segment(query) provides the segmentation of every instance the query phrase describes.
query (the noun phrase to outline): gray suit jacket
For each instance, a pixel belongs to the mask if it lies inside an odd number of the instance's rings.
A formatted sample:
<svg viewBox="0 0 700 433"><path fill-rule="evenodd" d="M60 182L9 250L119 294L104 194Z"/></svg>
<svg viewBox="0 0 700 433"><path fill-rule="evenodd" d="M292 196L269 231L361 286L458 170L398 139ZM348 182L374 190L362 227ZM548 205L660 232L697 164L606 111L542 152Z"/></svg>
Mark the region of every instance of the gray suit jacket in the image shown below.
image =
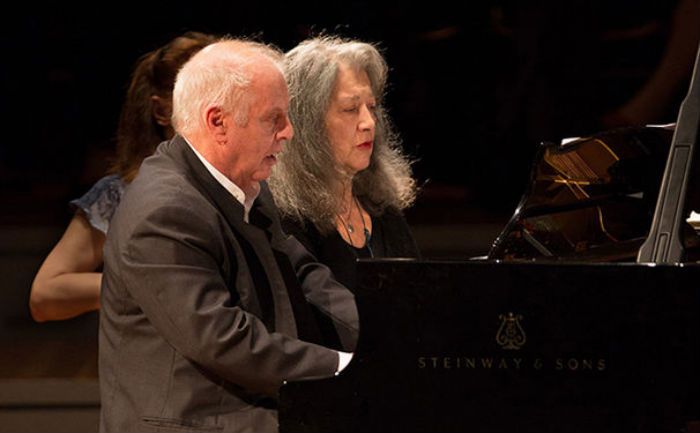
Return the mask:
<svg viewBox="0 0 700 433"><path fill-rule="evenodd" d="M243 222L243 207L214 179L180 136L161 144L153 156L145 160L136 179L130 186L112 221L105 247L101 308L99 369L102 406L100 432L158 431L261 432L277 430L275 399L282 381L333 376L339 359L333 350L298 338L301 331L312 341L316 336L308 302L333 322L347 351L355 347L359 326L353 296L293 238L283 234L268 190L264 184L247 223Z"/></svg>

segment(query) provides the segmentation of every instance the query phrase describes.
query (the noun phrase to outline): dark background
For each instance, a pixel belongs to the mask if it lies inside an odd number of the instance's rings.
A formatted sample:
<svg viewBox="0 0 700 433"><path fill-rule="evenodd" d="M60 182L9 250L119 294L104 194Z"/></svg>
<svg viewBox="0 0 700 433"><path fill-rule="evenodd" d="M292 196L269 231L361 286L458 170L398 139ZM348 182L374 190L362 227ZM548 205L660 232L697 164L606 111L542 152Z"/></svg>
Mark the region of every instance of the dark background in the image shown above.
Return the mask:
<svg viewBox="0 0 700 433"><path fill-rule="evenodd" d="M424 190L416 210L409 214L417 223L432 216L420 210L422 203L451 201L449 208L466 207L502 216L511 213L524 187L534 149L539 142L603 130L600 117L632 96L655 69L667 41L674 2L604 1L473 2L460 6L441 0L415 5L399 3L380 5L370 2L297 2L244 5L239 2L96 3L79 6L60 3L42 5L26 2L17 12L5 14L2 31L3 66L0 70L0 117L4 126L0 148L0 181L3 225L65 224L71 216L65 202L84 193L109 165L119 111L132 66L139 56L187 30L236 35L255 35L287 51L310 34L322 31L379 43L391 68L387 104L408 153L416 159L415 172ZM674 121L677 105L671 105L657 121ZM614 31L626 31L630 34L610 38ZM677 99L678 103L688 85L683 85Z"/></svg>
<svg viewBox="0 0 700 433"><path fill-rule="evenodd" d="M99 414L97 374L97 311L66 321L37 324L31 320L27 304L34 275L73 215L67 202L85 193L110 165L118 116L132 68L138 57L188 30L257 37L287 50L309 36L322 31L380 44L391 69L386 105L403 140L404 150L416 160L414 171L422 190L414 207L405 213L424 257L467 257L484 255L513 212L526 185L534 151L540 142L588 134L640 121L609 116L645 84L661 60L674 29L672 15L676 4L691 0L475 0L458 4L442 0L382 4L368 1L307 2L186 1L151 2L146 0L84 3L23 1L1 6L0 23L0 432L96 431ZM689 81L680 80L670 101L655 107L644 123L673 122ZM700 13L696 13L694 29L700 29ZM681 41L692 47L698 46L696 39Z"/></svg>
<svg viewBox="0 0 700 433"><path fill-rule="evenodd" d="M414 172L422 188L417 204L406 213L424 255L466 257L484 254L511 214L527 182L531 159L539 142L593 133L615 125L601 122L606 114L629 99L649 78L664 52L672 27L670 18L676 1L473 1L459 5L441 0L412 5L407 2L380 4L365 1L260 3L176 1L154 3L100 2L81 4L23 2L3 11L0 29L1 64L0 75L0 271L0 377L95 377L96 313L60 323L36 325L29 317L27 303L32 277L73 216L66 203L84 193L108 169L117 121L133 63L142 55L187 30L236 35L255 35L287 51L311 34L324 31L380 44L391 68L386 105L403 139L405 151L417 160ZM683 82L671 103L659 110L654 123L673 122L688 83Z"/></svg>

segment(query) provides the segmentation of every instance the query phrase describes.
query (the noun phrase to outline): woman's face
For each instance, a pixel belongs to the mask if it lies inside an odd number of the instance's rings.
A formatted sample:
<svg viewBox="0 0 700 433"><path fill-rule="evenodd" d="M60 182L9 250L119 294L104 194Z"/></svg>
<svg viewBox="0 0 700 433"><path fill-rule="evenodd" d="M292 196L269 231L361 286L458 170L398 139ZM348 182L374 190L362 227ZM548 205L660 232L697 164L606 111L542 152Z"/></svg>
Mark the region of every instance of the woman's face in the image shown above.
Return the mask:
<svg viewBox="0 0 700 433"><path fill-rule="evenodd" d="M373 149L375 132L375 116L376 100L371 88L368 76L365 71L357 71L341 63L325 120L326 127L335 159L342 169L349 175L354 175L368 167Z"/></svg>

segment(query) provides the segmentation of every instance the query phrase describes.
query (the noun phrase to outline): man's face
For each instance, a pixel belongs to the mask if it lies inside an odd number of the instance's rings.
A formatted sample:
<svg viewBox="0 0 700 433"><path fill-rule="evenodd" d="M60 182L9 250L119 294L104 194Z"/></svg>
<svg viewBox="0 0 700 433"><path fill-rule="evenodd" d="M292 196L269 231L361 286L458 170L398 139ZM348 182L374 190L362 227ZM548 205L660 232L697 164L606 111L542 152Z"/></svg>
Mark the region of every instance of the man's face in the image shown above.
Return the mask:
<svg viewBox="0 0 700 433"><path fill-rule="evenodd" d="M227 114L230 127L227 134L230 168L229 173L231 180L242 189L247 192L256 187L259 182L268 178L276 161L276 154L282 150L283 142L289 140L293 135L293 129L288 116L288 90L282 74L273 65L262 67L256 73L250 85L249 91L250 103L247 122L245 126L241 126L235 123L233 114Z"/></svg>

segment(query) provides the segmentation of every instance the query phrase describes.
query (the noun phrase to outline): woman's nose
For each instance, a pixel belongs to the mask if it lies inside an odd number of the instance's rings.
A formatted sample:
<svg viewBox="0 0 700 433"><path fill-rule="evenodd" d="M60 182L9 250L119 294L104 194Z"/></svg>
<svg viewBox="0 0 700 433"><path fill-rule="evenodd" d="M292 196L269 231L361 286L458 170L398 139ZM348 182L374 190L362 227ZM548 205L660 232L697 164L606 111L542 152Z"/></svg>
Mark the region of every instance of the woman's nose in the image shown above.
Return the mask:
<svg viewBox="0 0 700 433"><path fill-rule="evenodd" d="M361 107L359 128L362 130L374 130L375 125L375 121L374 114L365 104Z"/></svg>

